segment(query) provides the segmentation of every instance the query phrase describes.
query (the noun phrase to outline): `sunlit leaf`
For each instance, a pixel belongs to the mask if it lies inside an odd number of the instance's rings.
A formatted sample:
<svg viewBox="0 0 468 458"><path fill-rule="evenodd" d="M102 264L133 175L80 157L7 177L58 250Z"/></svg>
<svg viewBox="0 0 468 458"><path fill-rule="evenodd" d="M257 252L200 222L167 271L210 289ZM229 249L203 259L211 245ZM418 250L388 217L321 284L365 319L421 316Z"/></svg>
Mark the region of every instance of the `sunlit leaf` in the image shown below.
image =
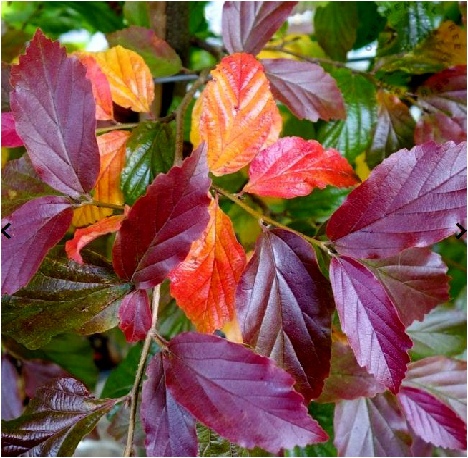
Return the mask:
<svg viewBox="0 0 468 458"><path fill-rule="evenodd" d="M1 147L17 147L23 145L23 140L19 137L17 132L14 118L13 113L9 112L1 112Z"/></svg>

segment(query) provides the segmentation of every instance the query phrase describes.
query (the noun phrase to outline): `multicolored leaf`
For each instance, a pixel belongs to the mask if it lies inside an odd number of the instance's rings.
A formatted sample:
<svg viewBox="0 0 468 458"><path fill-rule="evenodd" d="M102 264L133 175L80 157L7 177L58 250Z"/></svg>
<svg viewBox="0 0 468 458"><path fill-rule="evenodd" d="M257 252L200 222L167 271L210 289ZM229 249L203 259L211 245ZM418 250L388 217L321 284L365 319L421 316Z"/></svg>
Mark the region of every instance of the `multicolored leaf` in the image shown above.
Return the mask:
<svg viewBox="0 0 468 458"><path fill-rule="evenodd" d="M23 140L19 137L17 132L14 118L12 112L1 112L1 147L17 147L23 145Z"/></svg>
<svg viewBox="0 0 468 458"><path fill-rule="evenodd" d="M373 274L363 265L353 259L345 257L334 257L330 265L330 278L339 318L343 332L347 335L351 347L359 364L366 367L369 372L374 375L377 381L382 383L394 393L398 391L401 382L404 377L409 359L407 351L412 345L411 341L405 333L405 328L385 290Z"/></svg>
<svg viewBox="0 0 468 458"><path fill-rule="evenodd" d="M142 395L142 400L140 408L142 422L146 433L145 443L147 456L197 456L198 444L194 418L180 405L174 399L170 392L166 387L166 378L161 353L155 355L149 364L146 372L147 378L143 384Z"/></svg>
<svg viewBox="0 0 468 458"><path fill-rule="evenodd" d="M96 399L89 394L85 386L80 382L71 378L62 378L51 384L38 389L36 396L29 404L22 416L14 420L2 422L2 451L7 456L18 456L22 455L33 456L72 456L80 440L94 428L99 419L113 408L116 401L107 399Z"/></svg>
<svg viewBox="0 0 468 458"><path fill-rule="evenodd" d="M327 235L334 242L336 250L341 254L357 258L382 258L392 256L407 248L429 246L457 232L456 222L464 218L466 210L466 142L455 145L452 141L441 145L428 143L414 147L410 150L401 150L383 161L360 186L351 192L344 203L332 216L327 225Z"/></svg>
<svg viewBox="0 0 468 458"><path fill-rule="evenodd" d="M252 346L258 352L275 360L278 365L288 371L296 380L295 388L303 395L306 403L319 395L330 369L331 343L330 333L333 304L329 285L320 272L312 248L302 239L293 233L280 229L263 232L257 242L255 252L242 276L236 295L236 306L239 323L244 342Z"/></svg>
<svg viewBox="0 0 468 458"><path fill-rule="evenodd" d="M279 112L269 88L269 84L261 65L251 54L238 53L224 58L221 62L211 73L213 80L208 82L202 94L202 110L199 127L201 141L207 142L208 152L208 163L210 171L217 175L221 175L237 171L249 163L261 149L274 143L278 138L281 128Z"/></svg>
<svg viewBox="0 0 468 458"><path fill-rule="evenodd" d="M2 225L9 237L4 236L1 247L2 257L2 294L13 294L28 283L36 272L47 253L65 234L71 222L72 216L71 203L68 198L59 196L45 196L29 201L2 220Z"/></svg>
<svg viewBox="0 0 468 458"><path fill-rule="evenodd" d="M283 59L262 59L261 62L271 86L271 90L275 98L279 100L286 105L297 118L309 120L315 122L319 119L327 121L334 119L346 119L346 112L343 97L334 79L318 65L308 62L291 61L291 59Z"/></svg>
<svg viewBox="0 0 468 458"><path fill-rule="evenodd" d="M151 326L151 311L149 299L146 290L138 289L127 294L123 299L119 309L120 327L124 334L128 342L136 342L145 338Z"/></svg>
<svg viewBox="0 0 468 458"><path fill-rule="evenodd" d="M119 45L127 49L132 50L139 54L144 60L154 78L173 75L179 72L182 66L180 58L171 46L164 40L156 35L154 30L136 25L131 26L113 33L107 35L107 40L112 47Z"/></svg>
<svg viewBox="0 0 468 458"><path fill-rule="evenodd" d="M168 345L169 355L163 359L167 387L174 399L198 420L225 438L247 448L258 446L272 453L277 453L284 448L325 441L327 436L318 423L309 416L302 397L292 389L294 381L290 375L273 365L270 359L256 354L241 345L233 343L216 336L194 333L183 333L172 339Z"/></svg>
<svg viewBox="0 0 468 458"><path fill-rule="evenodd" d="M244 52L255 55L259 53L273 35L287 19L297 2L293 1L283 2L270 1L266 2L262 1L253 2L231 1L226 1L223 6L222 29L223 41L226 48L231 55L237 52Z"/></svg>
<svg viewBox="0 0 468 458"><path fill-rule="evenodd" d="M19 64L11 69L11 83L13 88L10 101L18 133L24 142L33 165L40 178L55 189L76 198L94 187L99 171L99 155L95 132L96 125L95 114L95 103L90 82L87 78L84 66L75 58L67 57L65 49L60 47L59 43L51 41L39 29L29 45L25 54L20 57Z"/></svg>
<svg viewBox="0 0 468 458"><path fill-rule="evenodd" d="M150 70L141 56L132 50L126 49L121 46L116 46L104 51L92 54L98 63L109 82L112 98L115 103L125 108L129 108L136 112L149 112L154 96L154 84Z"/></svg>
<svg viewBox="0 0 468 458"><path fill-rule="evenodd" d="M244 192L254 193L258 195L285 198L290 198L307 195L315 188L324 188L328 185L339 187L346 187L356 185L359 181L349 163L338 151L331 149L326 150L315 140L305 140L299 137L286 137L280 139L271 146L259 152L250 164L249 173L249 181L244 188Z"/></svg>
<svg viewBox="0 0 468 458"><path fill-rule="evenodd" d="M148 188L146 194L136 202L123 222L113 249L113 263L115 270L120 277L130 280L142 289L150 288L162 282L167 276L188 254L192 243L201 235L209 220L208 207L210 201L208 194L210 183L206 161L206 146L202 145L184 161L181 167L175 166L166 174L159 174Z"/></svg>
<svg viewBox="0 0 468 458"><path fill-rule="evenodd" d="M220 208L217 200L212 199L208 210L210 217L208 224L200 238L193 242L190 251L185 260L174 269L169 275L171 282L170 290L172 295L199 332L211 333L217 329L221 329L225 323L233 320L234 316L236 288L246 263L246 259L243 247L236 239L231 220Z"/></svg>

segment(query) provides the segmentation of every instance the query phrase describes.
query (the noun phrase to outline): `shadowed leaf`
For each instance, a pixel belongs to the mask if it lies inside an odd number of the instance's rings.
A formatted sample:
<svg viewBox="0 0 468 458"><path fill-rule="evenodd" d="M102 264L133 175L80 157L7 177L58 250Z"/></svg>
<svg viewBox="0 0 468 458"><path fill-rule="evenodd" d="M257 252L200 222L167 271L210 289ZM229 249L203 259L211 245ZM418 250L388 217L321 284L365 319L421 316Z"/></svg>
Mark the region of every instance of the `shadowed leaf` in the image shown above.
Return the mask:
<svg viewBox="0 0 468 458"><path fill-rule="evenodd" d="M148 295L146 291L141 289L128 293L123 299L119 311L120 327L124 334L128 342L136 342L145 338L151 326L151 310Z"/></svg>

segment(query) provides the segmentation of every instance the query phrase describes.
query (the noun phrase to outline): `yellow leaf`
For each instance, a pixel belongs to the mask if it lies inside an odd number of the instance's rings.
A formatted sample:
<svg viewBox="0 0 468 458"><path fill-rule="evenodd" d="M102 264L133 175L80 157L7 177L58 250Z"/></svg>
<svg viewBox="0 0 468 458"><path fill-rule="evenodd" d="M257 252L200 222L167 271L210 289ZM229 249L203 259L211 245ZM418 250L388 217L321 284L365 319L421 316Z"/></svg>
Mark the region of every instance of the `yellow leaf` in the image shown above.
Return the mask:
<svg viewBox="0 0 468 458"><path fill-rule="evenodd" d="M356 166L355 170L357 175L360 179L362 181L366 180L370 174L370 170L366 162L366 153L364 152L357 156L356 159Z"/></svg>
<svg viewBox="0 0 468 458"><path fill-rule="evenodd" d="M269 47L275 47L280 46L289 51L309 57L322 58L326 58L328 57L317 41L313 41L308 35L290 34L282 38L269 41L266 46ZM298 60L300 59L286 52L278 51L270 51L262 50L256 57L259 59L289 58L294 60Z"/></svg>
<svg viewBox="0 0 468 458"><path fill-rule="evenodd" d="M190 133L190 140L192 144L196 147L201 143L201 140L199 131L200 119L202 111L203 105L202 101L203 93L195 102L192 112L192 119Z"/></svg>

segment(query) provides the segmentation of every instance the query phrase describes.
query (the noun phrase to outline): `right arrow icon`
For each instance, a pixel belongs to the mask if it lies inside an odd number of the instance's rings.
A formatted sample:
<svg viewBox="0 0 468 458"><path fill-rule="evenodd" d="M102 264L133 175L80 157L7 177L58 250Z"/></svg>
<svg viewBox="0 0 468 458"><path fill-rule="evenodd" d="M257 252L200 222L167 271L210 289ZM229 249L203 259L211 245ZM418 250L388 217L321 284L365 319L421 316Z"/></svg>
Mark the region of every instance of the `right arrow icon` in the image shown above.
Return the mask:
<svg viewBox="0 0 468 458"><path fill-rule="evenodd" d="M455 224L458 226L458 227L462 232L455 237L458 239L460 239L467 231L463 226L458 223Z"/></svg>

